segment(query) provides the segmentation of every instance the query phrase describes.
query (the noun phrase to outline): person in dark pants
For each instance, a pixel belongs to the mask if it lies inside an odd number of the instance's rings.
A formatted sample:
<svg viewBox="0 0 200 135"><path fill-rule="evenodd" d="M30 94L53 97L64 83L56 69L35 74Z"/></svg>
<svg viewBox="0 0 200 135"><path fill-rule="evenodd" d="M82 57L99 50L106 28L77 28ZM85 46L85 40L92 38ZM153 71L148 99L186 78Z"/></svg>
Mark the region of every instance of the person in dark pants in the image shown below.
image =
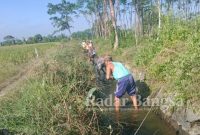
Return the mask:
<svg viewBox="0 0 200 135"><path fill-rule="evenodd" d="M134 106L137 111L138 109L137 103L136 90L136 85L132 75L128 70L122 63L118 62L113 62L111 56L105 56L104 59L105 64L106 68L106 79L113 79L113 78L118 81L115 93L115 110L118 111L119 111L120 103L120 98L127 92L129 96L130 96Z"/></svg>
<svg viewBox="0 0 200 135"><path fill-rule="evenodd" d="M105 77L105 73L106 75L105 69L104 58L102 57L95 56L93 60L93 64L95 68L95 70L97 74L97 78L101 80L102 81L106 79L104 79Z"/></svg>

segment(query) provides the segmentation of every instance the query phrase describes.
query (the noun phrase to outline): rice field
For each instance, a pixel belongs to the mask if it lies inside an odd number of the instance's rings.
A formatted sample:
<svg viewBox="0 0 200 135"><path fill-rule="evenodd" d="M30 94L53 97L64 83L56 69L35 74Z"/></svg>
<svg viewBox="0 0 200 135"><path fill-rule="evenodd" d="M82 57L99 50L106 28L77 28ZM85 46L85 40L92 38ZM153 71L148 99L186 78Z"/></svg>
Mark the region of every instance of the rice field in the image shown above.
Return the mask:
<svg viewBox="0 0 200 135"><path fill-rule="evenodd" d="M46 50L54 46L56 44L54 43L44 43L40 44L24 45L6 46L0 47L0 83L1 83L7 79L17 74L25 65L38 56L41 57L45 54Z"/></svg>

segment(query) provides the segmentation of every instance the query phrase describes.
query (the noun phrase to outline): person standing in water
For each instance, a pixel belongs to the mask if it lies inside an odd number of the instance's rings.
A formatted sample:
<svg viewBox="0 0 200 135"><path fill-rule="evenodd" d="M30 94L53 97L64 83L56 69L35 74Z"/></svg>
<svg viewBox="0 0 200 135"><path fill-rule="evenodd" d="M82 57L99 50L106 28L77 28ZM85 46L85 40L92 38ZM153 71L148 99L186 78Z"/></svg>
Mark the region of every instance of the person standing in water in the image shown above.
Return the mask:
<svg viewBox="0 0 200 135"><path fill-rule="evenodd" d="M130 96L134 106L137 111L138 109L137 103L136 90L136 85L132 75L129 71L122 63L118 62L113 62L111 56L105 56L104 58L106 69L106 80L113 79L113 78L118 81L115 93L115 110L118 111L119 111L120 103L120 98L127 92L129 96Z"/></svg>

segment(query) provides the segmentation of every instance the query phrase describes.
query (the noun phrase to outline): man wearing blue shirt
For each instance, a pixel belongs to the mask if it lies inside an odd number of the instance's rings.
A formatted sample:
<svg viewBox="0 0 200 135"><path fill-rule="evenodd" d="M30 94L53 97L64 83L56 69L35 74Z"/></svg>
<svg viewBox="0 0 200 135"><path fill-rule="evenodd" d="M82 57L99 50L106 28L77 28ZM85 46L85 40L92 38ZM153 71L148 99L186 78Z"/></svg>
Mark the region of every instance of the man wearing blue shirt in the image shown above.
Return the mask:
<svg viewBox="0 0 200 135"><path fill-rule="evenodd" d="M113 62L111 56L106 56L104 57L106 69L106 79L112 79L112 75L114 79L118 81L117 83L117 87L115 93L115 110L118 111L119 111L120 103L120 98L127 92L129 96L130 96L134 106L137 111L138 107L137 105L136 90L136 85L134 80L133 77L129 71L122 63L118 62Z"/></svg>

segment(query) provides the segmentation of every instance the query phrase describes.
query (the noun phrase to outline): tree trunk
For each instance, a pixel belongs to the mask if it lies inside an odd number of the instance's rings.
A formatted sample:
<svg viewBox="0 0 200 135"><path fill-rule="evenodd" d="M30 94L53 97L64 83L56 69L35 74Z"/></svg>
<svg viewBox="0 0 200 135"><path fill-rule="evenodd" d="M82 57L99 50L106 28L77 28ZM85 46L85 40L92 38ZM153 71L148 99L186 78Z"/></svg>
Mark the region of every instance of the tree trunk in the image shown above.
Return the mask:
<svg viewBox="0 0 200 135"><path fill-rule="evenodd" d="M127 23L126 18L126 11L127 13L126 9L126 5L124 5L124 11L123 18L124 32L124 37L126 37L127 24L125 23Z"/></svg>
<svg viewBox="0 0 200 135"><path fill-rule="evenodd" d="M141 20L142 22L139 9L140 5L139 6L140 3L139 2L141 1L137 0L135 2L135 7L136 17L135 15L136 19L136 25L135 23L136 27L136 31L138 36L140 36L141 35L143 30L142 31L143 27L142 29L142 24Z"/></svg>
<svg viewBox="0 0 200 135"><path fill-rule="evenodd" d="M116 8L116 20L120 18L118 18L119 16L117 15L120 15L120 0L116 0L116 5L117 3Z"/></svg>
<svg viewBox="0 0 200 135"><path fill-rule="evenodd" d="M133 7L131 5L130 9L131 8L129 13L130 19L130 29L131 27L133 23L132 24L133 19L132 14L133 16Z"/></svg>
<svg viewBox="0 0 200 135"><path fill-rule="evenodd" d="M103 23L104 27L103 25L104 29L104 31L105 39L108 35L109 37L109 27L107 21L108 23L108 19L107 6L107 0L103 0Z"/></svg>
<svg viewBox="0 0 200 135"><path fill-rule="evenodd" d="M141 11L141 28L142 36L143 36L145 32L144 29L145 31L144 27L145 29L144 24L144 10L142 6Z"/></svg>
<svg viewBox="0 0 200 135"><path fill-rule="evenodd" d="M158 36L160 34L161 22L161 4L160 0L157 0L157 4L158 12Z"/></svg>
<svg viewBox="0 0 200 135"><path fill-rule="evenodd" d="M135 10L135 31L134 29L135 33L135 44L137 45L138 44L137 31L137 14Z"/></svg>
<svg viewBox="0 0 200 135"><path fill-rule="evenodd" d="M114 49L117 49L119 44L118 37L117 29L116 25L115 12L113 2L112 0L109 0L110 6L110 11L111 19L115 34L115 38Z"/></svg>

